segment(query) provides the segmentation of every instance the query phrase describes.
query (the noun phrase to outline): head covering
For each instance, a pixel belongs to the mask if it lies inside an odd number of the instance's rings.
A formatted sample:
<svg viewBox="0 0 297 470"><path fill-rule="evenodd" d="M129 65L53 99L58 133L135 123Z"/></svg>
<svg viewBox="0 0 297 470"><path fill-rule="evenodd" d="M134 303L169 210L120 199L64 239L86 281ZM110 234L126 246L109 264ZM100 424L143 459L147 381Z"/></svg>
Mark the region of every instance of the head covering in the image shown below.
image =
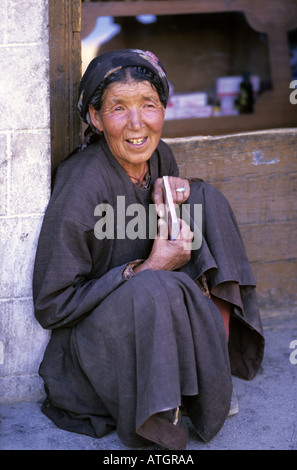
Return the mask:
<svg viewBox="0 0 297 470"><path fill-rule="evenodd" d="M102 81L112 73L125 67L134 66L143 66L147 68L157 75L160 79L167 102L169 91L169 87L164 67L157 57L152 52L135 49L122 49L120 50L116 50L105 53L93 59L88 66L84 74L80 83L79 92L78 110L82 119L89 124L88 117L88 111L90 99Z"/></svg>

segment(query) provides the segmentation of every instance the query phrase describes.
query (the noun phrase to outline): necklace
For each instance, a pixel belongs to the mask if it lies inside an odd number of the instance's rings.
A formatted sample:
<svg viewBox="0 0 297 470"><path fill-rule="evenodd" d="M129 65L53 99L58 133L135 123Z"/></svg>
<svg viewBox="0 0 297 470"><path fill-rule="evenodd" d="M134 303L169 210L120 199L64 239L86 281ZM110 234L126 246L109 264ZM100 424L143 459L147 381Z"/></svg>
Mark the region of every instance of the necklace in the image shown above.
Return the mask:
<svg viewBox="0 0 297 470"><path fill-rule="evenodd" d="M144 177L146 172L147 172L147 167L145 163L143 174L142 172L142 174L140 178L138 177L133 176L128 174L129 177L136 180L138 183L142 182L142 181Z"/></svg>

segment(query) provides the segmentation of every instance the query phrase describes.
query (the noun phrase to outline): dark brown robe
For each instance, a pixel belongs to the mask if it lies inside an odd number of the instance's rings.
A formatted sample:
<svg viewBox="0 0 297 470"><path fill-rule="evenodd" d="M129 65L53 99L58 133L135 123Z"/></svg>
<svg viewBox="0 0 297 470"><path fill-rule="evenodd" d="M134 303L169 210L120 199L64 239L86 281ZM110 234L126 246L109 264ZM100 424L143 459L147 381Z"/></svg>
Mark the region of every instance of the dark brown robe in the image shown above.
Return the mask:
<svg viewBox="0 0 297 470"><path fill-rule="evenodd" d="M120 438L128 447L141 446L145 443L136 431L150 415L184 404L200 438L207 442L219 431L228 414L232 387L231 372L245 379L253 378L261 363L264 347L264 341L255 291L255 283L232 210L223 195L212 186L201 181L191 185L191 194L187 204L202 204L203 239L201 248L192 251L191 261L184 268L174 272L146 270L125 281L121 275L127 263L148 256L153 240L147 236L130 239L123 235L123 226L118 225L118 196L125 196L125 209L132 204L139 203L148 211L151 201L151 189L142 189L133 184L121 166L111 154L105 141L101 141L69 158L59 166L51 199L45 215L36 256L33 287L36 318L44 328L53 330L40 369L48 396L42 410L61 428L97 437L103 436L116 426ZM150 160L151 188L156 178L166 175L178 176L178 169L170 148L162 140ZM214 294L231 302L234 306L228 346L220 312L211 300L205 296L194 281L205 272L210 289ZM114 209L114 238L99 239L94 234L94 227L100 218L94 214L96 206L105 203ZM134 221L130 215L125 222ZM143 222L147 231L150 224Z"/></svg>

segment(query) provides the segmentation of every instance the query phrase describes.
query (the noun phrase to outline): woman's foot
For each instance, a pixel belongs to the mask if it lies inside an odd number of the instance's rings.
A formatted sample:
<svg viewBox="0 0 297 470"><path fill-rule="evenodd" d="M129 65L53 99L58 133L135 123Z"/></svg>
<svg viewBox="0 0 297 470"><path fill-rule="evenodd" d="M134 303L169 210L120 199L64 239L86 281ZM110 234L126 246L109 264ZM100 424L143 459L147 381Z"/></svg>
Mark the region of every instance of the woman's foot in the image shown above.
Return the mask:
<svg viewBox="0 0 297 470"><path fill-rule="evenodd" d="M228 417L232 416L238 413L239 409L239 406L236 394L234 387L233 387L231 399L230 406L230 411L229 409Z"/></svg>
<svg viewBox="0 0 297 470"><path fill-rule="evenodd" d="M171 450L182 450L186 449L188 434L188 430L183 418L182 414L179 408L174 409L152 415L137 431L138 434L146 439Z"/></svg>

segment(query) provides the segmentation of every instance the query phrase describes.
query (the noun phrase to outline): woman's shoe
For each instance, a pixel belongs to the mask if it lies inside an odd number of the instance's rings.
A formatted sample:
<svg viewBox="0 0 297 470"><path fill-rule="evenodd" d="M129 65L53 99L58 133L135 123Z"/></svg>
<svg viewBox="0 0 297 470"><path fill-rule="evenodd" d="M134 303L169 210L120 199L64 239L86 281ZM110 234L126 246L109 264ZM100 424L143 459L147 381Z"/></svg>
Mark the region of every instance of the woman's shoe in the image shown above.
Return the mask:
<svg viewBox="0 0 297 470"><path fill-rule="evenodd" d="M232 416L238 413L239 411L239 406L236 394L234 387L233 387L231 399L230 406L230 411L229 409L228 417Z"/></svg>
<svg viewBox="0 0 297 470"><path fill-rule="evenodd" d="M171 450L182 450L186 449L188 437L188 429L179 408L158 413L151 416L137 431L138 434L146 439Z"/></svg>

